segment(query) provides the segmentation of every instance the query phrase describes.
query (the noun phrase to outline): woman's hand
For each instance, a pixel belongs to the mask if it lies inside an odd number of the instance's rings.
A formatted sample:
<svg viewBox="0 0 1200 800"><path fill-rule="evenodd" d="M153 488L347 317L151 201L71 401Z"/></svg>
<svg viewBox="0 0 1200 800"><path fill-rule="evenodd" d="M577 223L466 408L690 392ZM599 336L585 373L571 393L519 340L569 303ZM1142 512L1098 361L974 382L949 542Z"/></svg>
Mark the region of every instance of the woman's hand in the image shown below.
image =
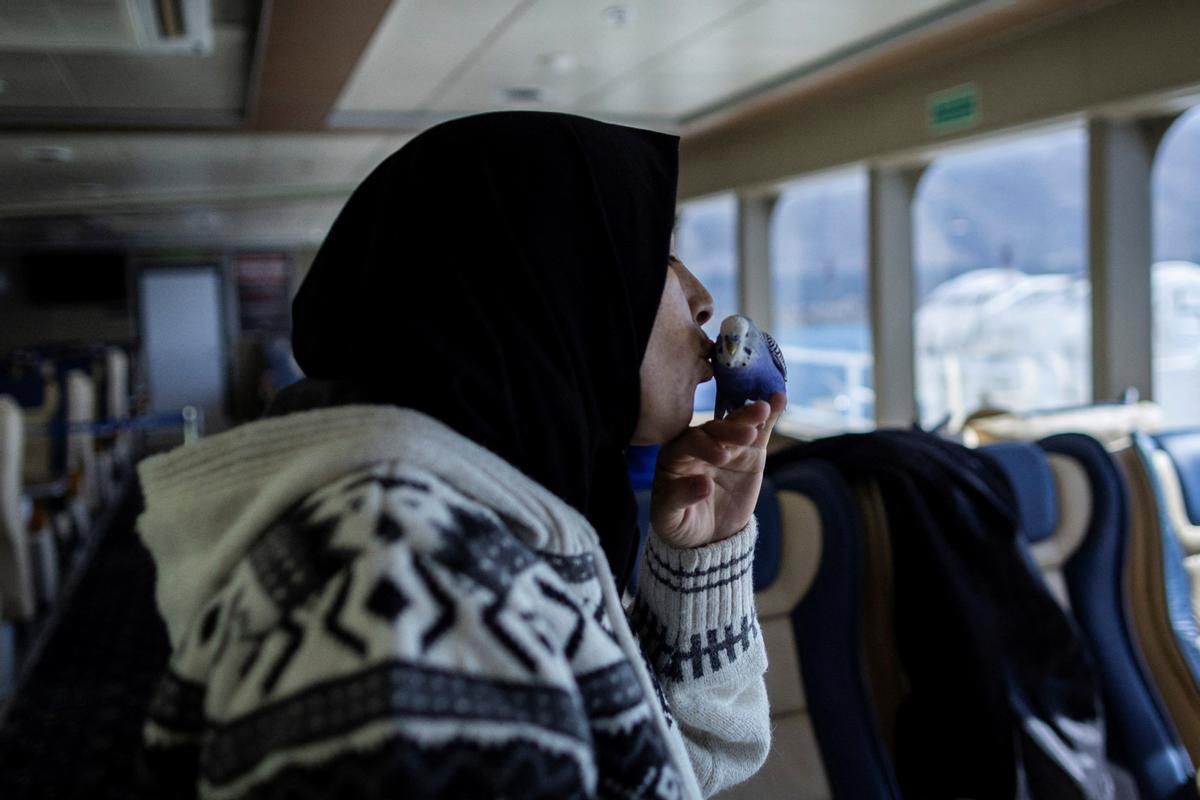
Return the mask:
<svg viewBox="0 0 1200 800"><path fill-rule="evenodd" d="M675 547L693 548L720 541L742 530L749 522L758 498L766 456L766 446L775 424L787 404L784 393L775 393L768 402L760 401L733 411L723 420L715 420L689 429L662 447L658 456L651 498L651 525L659 537Z"/></svg>

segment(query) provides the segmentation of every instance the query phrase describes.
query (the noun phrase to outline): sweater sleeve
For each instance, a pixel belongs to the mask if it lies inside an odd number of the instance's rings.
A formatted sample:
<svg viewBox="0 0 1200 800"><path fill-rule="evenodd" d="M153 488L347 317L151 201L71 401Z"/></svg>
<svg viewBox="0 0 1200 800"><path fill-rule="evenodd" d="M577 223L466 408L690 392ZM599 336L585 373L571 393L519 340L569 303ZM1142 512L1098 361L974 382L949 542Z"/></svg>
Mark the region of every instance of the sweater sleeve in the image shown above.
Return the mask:
<svg viewBox="0 0 1200 800"><path fill-rule="evenodd" d="M699 783L706 797L751 777L765 761L770 745L770 725L765 683L766 655L754 607L752 569L757 526L753 518L744 530L720 542L691 550L673 547L650 531L641 563L637 594L630 613L630 622L662 687L667 705L679 727Z"/></svg>

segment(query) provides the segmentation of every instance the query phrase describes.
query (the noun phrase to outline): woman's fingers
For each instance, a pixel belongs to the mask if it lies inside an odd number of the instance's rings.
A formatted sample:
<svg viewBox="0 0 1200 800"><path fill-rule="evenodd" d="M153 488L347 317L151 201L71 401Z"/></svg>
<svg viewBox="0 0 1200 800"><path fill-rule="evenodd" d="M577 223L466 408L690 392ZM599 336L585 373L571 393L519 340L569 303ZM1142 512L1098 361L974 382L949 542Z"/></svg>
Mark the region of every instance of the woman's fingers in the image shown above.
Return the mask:
<svg viewBox="0 0 1200 800"><path fill-rule="evenodd" d="M786 393L776 392L769 399L769 414L759 432L754 446L765 448L776 424L786 408L787 402Z"/></svg>
<svg viewBox="0 0 1200 800"><path fill-rule="evenodd" d="M660 461L668 465L672 463L688 459L696 459L715 466L724 466L733 456L733 452L719 441L700 428L693 428L665 447L660 456Z"/></svg>
<svg viewBox="0 0 1200 800"><path fill-rule="evenodd" d="M676 479L665 479L656 490L655 503L657 507L673 515L679 514L688 507L704 500L711 494L713 486L712 480L704 475L695 475Z"/></svg>
<svg viewBox="0 0 1200 800"><path fill-rule="evenodd" d="M752 444L757 436L756 423L735 419L727 418L723 420L706 422L699 428L715 440L725 445L742 447Z"/></svg>
<svg viewBox="0 0 1200 800"><path fill-rule="evenodd" d="M696 428L690 429L677 439L665 446L660 456L660 462L668 468L693 459L715 467L724 467L748 447L760 449L765 447L775 424L786 405L786 395L777 392L767 401L759 401L735 410L722 420L710 421Z"/></svg>

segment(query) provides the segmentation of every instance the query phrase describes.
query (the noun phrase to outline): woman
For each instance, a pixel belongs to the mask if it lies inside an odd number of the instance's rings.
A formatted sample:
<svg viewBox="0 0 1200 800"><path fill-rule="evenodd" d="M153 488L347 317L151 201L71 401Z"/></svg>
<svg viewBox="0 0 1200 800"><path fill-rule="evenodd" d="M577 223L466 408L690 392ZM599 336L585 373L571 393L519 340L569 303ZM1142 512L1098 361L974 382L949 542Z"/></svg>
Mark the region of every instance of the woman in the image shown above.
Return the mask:
<svg viewBox="0 0 1200 800"><path fill-rule="evenodd" d="M283 392L271 417L145 462L140 469L147 505L139 527L158 564L158 601L175 650L147 723L147 747L160 775L206 797L364 796L699 797L742 780L759 768L769 746L763 651L750 588L756 502L769 434L784 404L782 395L689 430L694 386L711 376L702 324L713 313L707 292L669 252L677 168L676 138L558 114L502 113L461 119L427 131L384 162L354 193L329 234L294 303L294 352L309 379ZM655 480L652 526L628 622L619 596L637 557L635 509L621 454L630 443L665 442Z"/></svg>

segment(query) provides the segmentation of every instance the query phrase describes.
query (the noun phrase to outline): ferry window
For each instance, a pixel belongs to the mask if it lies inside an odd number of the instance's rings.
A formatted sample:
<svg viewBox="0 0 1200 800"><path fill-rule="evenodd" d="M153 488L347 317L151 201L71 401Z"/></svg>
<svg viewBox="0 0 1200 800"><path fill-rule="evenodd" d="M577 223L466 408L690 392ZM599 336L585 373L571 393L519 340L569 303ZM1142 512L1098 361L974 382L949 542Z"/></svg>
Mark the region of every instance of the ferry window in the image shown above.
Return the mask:
<svg viewBox="0 0 1200 800"><path fill-rule="evenodd" d="M709 291L714 299L714 316L703 328L711 339L716 337L722 320L727 316L738 312L737 199L734 194L730 193L682 204L679 209L674 242L675 254ZM715 405L715 381L710 381L697 388L695 407L697 411L711 411Z"/></svg>
<svg viewBox="0 0 1200 800"><path fill-rule="evenodd" d="M777 200L771 221L770 238L774 331L788 365L789 413L784 422L807 428L862 430L873 426L874 404L868 298L867 241L867 179L865 170L855 169L801 180L787 186Z"/></svg>
<svg viewBox="0 0 1200 800"><path fill-rule="evenodd" d="M1200 107L1196 107L1176 121L1163 140L1154 168L1152 189L1153 205L1154 265L1152 275L1152 292L1154 323L1153 358L1154 397L1162 406L1167 426L1200 426L1200 331Z"/></svg>
<svg viewBox="0 0 1200 800"><path fill-rule="evenodd" d="M1091 395L1090 283L1086 267L1086 132L1079 127L991 144L937 159L923 175L913 203L916 298L915 343L916 391L921 423L928 427L948 421L955 426L977 409L992 408L1018 411L1069 406L1089 402Z"/></svg>

